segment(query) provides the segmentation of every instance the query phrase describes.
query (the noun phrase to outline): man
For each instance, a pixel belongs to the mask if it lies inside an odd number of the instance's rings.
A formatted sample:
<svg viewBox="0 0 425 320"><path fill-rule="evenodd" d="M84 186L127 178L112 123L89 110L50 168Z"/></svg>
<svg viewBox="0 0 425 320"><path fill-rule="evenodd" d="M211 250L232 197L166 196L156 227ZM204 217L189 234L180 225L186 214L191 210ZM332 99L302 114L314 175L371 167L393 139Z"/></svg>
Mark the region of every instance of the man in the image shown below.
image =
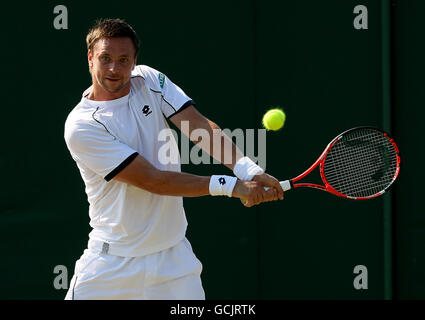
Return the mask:
<svg viewBox="0 0 425 320"><path fill-rule="evenodd" d="M192 100L163 74L149 67L136 64L139 47L139 41L135 32L127 23L119 19L105 19L98 22L87 34L88 60L89 68L92 78L92 86L85 91L80 102L68 116L65 126L65 138L67 146L79 169L85 183L89 204L90 225L93 229L89 235L88 247L76 263L75 270L66 299L206 299L200 277L202 265L195 256L185 235L187 224L183 207L182 197L198 197L208 195L223 195L240 198L244 205L248 207L268 201L283 199L283 192L277 180L269 175L242 154L216 124L202 116L195 108ZM223 161L224 155L231 153L234 157L231 164L226 164L238 178L224 175L198 176L180 172L180 161L164 161L159 157L161 144L157 136L163 130L169 129L166 117L188 136L195 129L203 129L223 142L221 153L218 160ZM201 141L193 141L212 155L212 144ZM170 152L178 155L177 143L173 139ZM183 120L189 123L187 130L182 126Z"/></svg>

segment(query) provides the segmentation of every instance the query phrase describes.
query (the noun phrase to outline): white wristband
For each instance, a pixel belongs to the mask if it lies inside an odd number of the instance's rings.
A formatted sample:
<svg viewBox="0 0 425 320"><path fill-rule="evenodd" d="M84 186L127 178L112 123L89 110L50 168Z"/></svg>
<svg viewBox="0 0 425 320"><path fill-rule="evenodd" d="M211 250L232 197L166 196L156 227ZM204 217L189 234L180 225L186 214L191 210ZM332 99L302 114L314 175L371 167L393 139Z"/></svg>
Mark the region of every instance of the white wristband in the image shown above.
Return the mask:
<svg viewBox="0 0 425 320"><path fill-rule="evenodd" d="M225 195L231 198L233 190L237 181L237 179L238 178L229 176L223 175L213 175L210 180L209 189L210 194L213 196Z"/></svg>
<svg viewBox="0 0 425 320"><path fill-rule="evenodd" d="M248 181L252 180L255 175L262 174L264 173L264 170L253 162L250 158L246 157L241 157L236 163L233 170L235 176L242 180L248 180Z"/></svg>

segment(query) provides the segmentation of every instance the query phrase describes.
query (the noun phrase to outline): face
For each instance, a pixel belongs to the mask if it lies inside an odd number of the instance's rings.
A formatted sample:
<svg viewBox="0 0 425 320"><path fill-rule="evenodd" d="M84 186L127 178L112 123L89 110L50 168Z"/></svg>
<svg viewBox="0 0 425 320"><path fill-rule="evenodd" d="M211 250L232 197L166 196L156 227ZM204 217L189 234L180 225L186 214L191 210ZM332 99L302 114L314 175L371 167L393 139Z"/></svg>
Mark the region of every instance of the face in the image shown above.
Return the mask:
<svg viewBox="0 0 425 320"><path fill-rule="evenodd" d="M93 50L88 52L88 60L93 82L94 90L99 98L114 99L127 94L130 89L130 84L131 72L134 68L136 64L135 51L133 43L130 38L102 38L95 43Z"/></svg>

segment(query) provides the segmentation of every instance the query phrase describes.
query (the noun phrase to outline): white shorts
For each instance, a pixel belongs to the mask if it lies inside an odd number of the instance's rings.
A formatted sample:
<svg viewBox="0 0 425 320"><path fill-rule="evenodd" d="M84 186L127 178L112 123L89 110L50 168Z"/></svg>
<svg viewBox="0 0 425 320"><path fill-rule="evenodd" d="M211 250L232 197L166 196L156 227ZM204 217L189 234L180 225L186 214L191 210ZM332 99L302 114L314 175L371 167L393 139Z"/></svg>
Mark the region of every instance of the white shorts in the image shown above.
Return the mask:
<svg viewBox="0 0 425 320"><path fill-rule="evenodd" d="M74 275L71 281L65 300L113 299L120 300L131 300L135 299L152 300L204 300L205 296L200 277L202 265L196 257L188 240L185 238L175 246L164 251L141 257L125 257L115 256L90 249L86 249L80 259L76 262Z"/></svg>

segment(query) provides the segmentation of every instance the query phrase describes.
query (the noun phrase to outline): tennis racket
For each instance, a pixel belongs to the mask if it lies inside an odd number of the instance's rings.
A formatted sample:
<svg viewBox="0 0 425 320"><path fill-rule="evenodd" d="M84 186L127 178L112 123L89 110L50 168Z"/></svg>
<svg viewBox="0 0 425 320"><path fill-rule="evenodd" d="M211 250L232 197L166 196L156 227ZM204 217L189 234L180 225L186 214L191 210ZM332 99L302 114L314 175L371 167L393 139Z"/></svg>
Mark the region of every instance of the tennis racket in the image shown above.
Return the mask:
<svg viewBox="0 0 425 320"><path fill-rule="evenodd" d="M340 134L329 143L323 152L313 165L302 174L290 180L281 181L280 183L284 191L301 187L309 187L329 192L340 197L357 200L362 200L374 198L383 194L393 183L397 179L400 169L400 159L398 147L392 138L386 133L376 128L370 127L356 127L348 130ZM309 183L300 183L299 181L307 176L318 166L323 185Z"/></svg>

